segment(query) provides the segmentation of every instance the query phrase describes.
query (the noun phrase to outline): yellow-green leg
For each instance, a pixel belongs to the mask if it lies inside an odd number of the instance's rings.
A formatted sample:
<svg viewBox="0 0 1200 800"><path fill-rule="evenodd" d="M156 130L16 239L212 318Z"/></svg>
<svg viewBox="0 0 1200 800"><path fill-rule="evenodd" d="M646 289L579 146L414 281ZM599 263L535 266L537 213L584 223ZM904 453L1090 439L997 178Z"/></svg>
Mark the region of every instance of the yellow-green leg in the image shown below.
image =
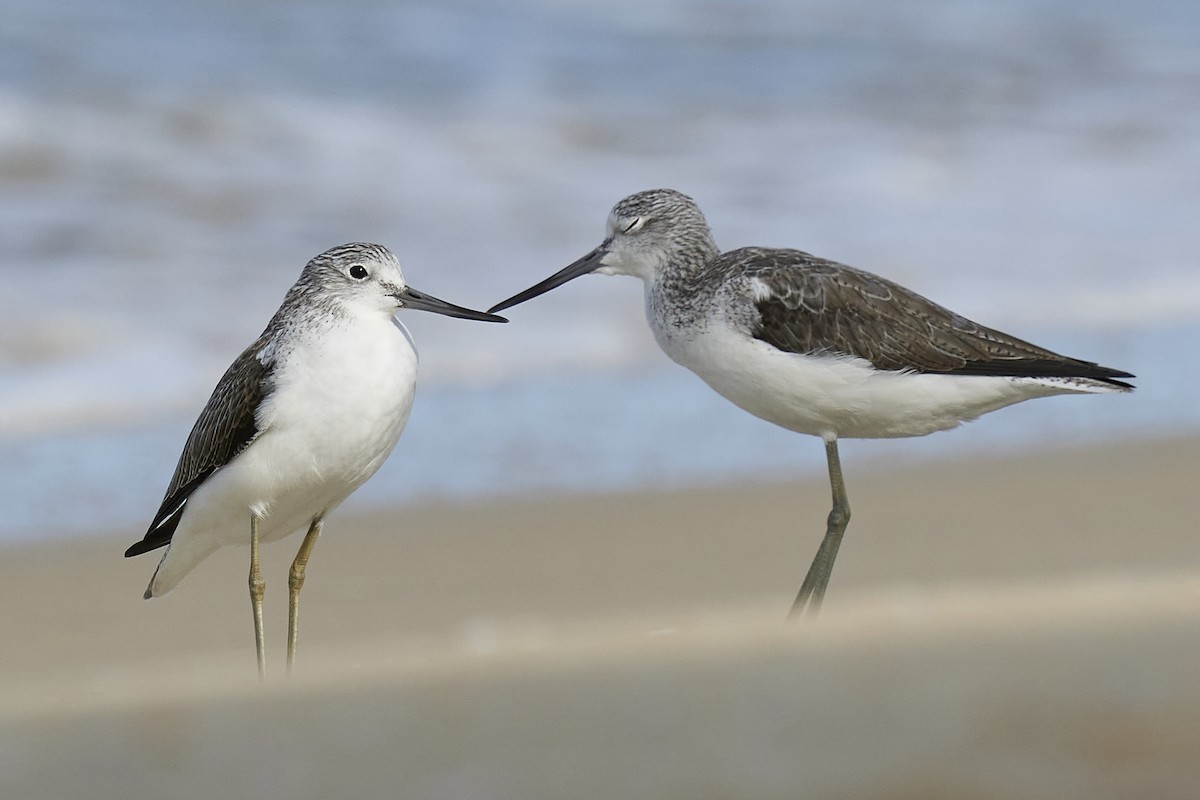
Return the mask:
<svg viewBox="0 0 1200 800"><path fill-rule="evenodd" d="M287 667L289 674L294 666L298 631L299 594L305 579L306 567L312 550L319 536L323 522L322 517L316 517L312 522L291 567L289 574L289 622L287 652Z"/></svg>
<svg viewBox="0 0 1200 800"><path fill-rule="evenodd" d="M251 561L249 577L249 586L254 619L257 662L260 679L265 677L265 642L263 620L263 599L265 592L265 582L262 575L259 563L259 518L252 514L251 519Z"/></svg>
<svg viewBox="0 0 1200 800"><path fill-rule="evenodd" d="M819 610L842 538L850 518L850 511L842 474L836 438L825 440L828 469L832 492L833 506L827 520L827 532L811 565L789 615L792 619L797 617L807 605L810 617L815 617Z"/></svg>

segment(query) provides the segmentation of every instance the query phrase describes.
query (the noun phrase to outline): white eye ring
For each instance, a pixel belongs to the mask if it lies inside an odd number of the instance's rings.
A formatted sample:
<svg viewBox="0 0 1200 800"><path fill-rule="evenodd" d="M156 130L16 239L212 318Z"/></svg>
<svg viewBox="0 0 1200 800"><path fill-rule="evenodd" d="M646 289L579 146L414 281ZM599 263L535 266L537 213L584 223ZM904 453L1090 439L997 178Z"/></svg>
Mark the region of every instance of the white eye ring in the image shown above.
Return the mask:
<svg viewBox="0 0 1200 800"><path fill-rule="evenodd" d="M353 264L348 270L347 274L354 280L364 280L369 276L369 272L362 264Z"/></svg>
<svg viewBox="0 0 1200 800"><path fill-rule="evenodd" d="M639 216L629 222L625 227L622 232L627 234L636 232L644 226L645 222L645 217Z"/></svg>

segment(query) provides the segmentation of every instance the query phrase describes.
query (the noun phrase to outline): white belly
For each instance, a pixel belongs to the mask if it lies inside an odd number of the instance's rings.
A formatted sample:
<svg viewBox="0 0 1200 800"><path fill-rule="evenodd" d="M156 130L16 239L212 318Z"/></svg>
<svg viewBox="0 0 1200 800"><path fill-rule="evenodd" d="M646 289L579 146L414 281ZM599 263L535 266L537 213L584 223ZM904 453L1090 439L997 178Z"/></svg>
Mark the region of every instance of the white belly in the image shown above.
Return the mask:
<svg viewBox="0 0 1200 800"><path fill-rule="evenodd" d="M260 539L265 542L283 538L333 510L378 469L392 451L408 419L414 396L418 357L398 322L387 321L386 332L358 320L354 325L333 329L285 355L276 372L276 389L260 410L258 421L261 433L247 449L210 477L189 499L185 512L151 584L152 595L165 594L202 559L223 545L249 543L251 514L260 518Z"/></svg>
<svg viewBox="0 0 1200 800"><path fill-rule="evenodd" d="M951 428L993 410L1034 397L1089 390L1066 381L990 376L966 376L878 371L865 359L790 354L715 321L702 330L683 332L662 330L652 322L659 344L672 359L696 373L713 389L749 413L793 431L825 437L878 438L919 436Z"/></svg>

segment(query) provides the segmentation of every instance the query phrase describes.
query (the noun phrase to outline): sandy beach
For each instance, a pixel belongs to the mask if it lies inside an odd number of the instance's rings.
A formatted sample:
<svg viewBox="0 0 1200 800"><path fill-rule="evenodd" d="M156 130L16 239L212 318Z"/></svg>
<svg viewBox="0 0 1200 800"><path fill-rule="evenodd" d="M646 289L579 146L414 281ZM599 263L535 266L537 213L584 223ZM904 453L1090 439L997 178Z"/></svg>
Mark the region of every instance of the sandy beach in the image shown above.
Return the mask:
<svg viewBox="0 0 1200 800"><path fill-rule="evenodd" d="M0 702L0 800L1197 800L1200 796L1200 106L1200 2L1137 2L688 2L653 0L162 3L151 0L7 2L0 40ZM420 358L419 389L400 443L376 475L328 518L307 572L295 674L286 674L287 572L302 537L265 545L267 678L257 676L245 547L215 553L165 598L142 600L160 553L122 557L144 534L194 421L230 364L264 330L310 258L344 242L380 242L396 255L410 289L483 310L583 258L617 231L614 202L659 187L694 197L720 250L789 247L884 277L979 323L1065 355L1136 373L1132 395L1037 400L921 441L841 443L852 517L819 619L786 618L823 535L831 501L820 440L791 434L734 405L659 347L643 280L584 276L487 324L397 308ZM272 390L320 380L328 363L276 341L274 370L257 388L283 429L300 428L316 394L292 406ZM384 349L325 336L358 316L332 310L322 293L288 329L350 367ZM357 429L375 395L338 378L334 419ZM652 223L619 273L650 262L668 227ZM840 335L871 321L852 308L829 324ZM822 319L838 302L836 291L799 303ZM899 325L884 346L901 354L910 325ZM697 272L696 309L713 273ZM711 355L737 350L717 336Z"/></svg>
<svg viewBox="0 0 1200 800"><path fill-rule="evenodd" d="M555 497L357 513L352 501L327 524L304 589L299 664L290 680L283 673L287 567L299 537L266 548L268 681L255 678L244 549L217 553L163 600L140 599L156 560L120 556L141 531L10 545L0 561L0 795L13 798L117 797L692 798L1061 798L1195 797L1200 777L1200 439L1185 438L922 465L860 462L844 451L853 517L819 621L787 624L784 617L822 532L829 494L824 479L601 496Z"/></svg>

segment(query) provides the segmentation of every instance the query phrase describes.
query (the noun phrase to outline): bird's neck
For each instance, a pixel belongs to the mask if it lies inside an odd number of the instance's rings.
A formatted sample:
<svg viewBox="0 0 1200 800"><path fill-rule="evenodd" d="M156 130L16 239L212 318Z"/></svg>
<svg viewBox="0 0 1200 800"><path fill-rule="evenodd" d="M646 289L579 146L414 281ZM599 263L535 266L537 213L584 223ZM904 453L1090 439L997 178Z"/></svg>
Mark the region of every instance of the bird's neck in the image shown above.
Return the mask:
<svg viewBox="0 0 1200 800"><path fill-rule="evenodd" d="M678 297L689 296L701 290L701 276L705 271L719 256L719 252L710 235L696 238L680 245L670 253L665 262L657 271L649 289L667 295Z"/></svg>
<svg viewBox="0 0 1200 800"><path fill-rule="evenodd" d="M646 304L647 316L659 342L670 354L673 350L665 339L671 339L681 331L686 335L698 328L711 302L711 288L704 279L704 274L720 254L709 238L693 247L676 251L668 262L646 286Z"/></svg>

